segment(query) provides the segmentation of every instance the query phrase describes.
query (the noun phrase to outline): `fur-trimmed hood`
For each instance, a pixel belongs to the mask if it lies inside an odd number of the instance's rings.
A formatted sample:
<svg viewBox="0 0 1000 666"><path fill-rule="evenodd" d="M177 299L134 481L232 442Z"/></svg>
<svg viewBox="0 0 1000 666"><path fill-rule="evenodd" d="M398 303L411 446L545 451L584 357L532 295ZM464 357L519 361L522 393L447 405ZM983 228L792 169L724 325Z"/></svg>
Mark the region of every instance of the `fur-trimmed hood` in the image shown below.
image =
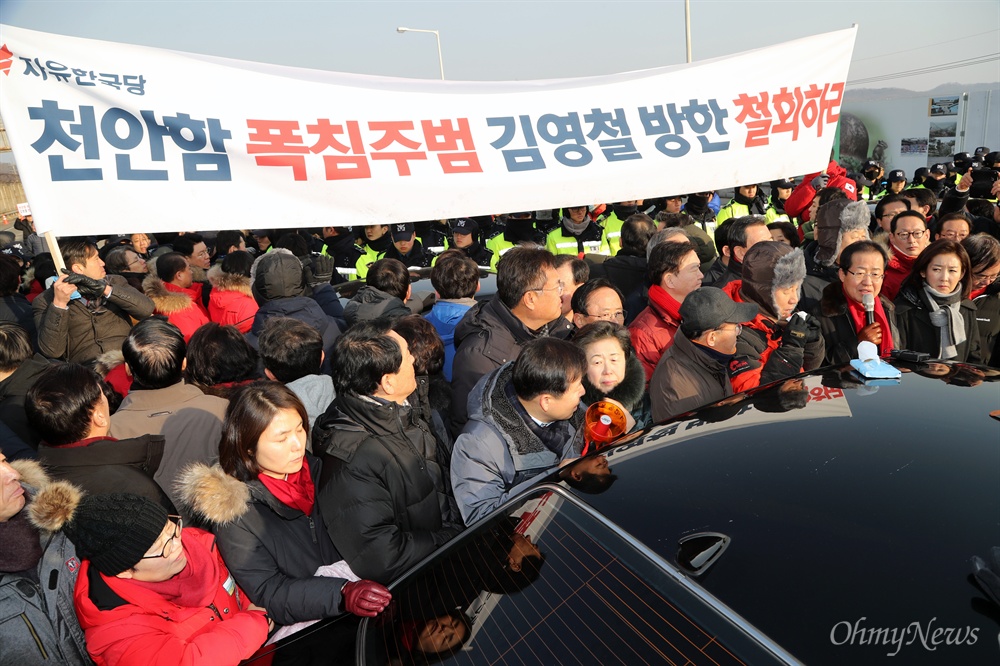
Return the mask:
<svg viewBox="0 0 1000 666"><path fill-rule="evenodd" d="M31 523L38 529L49 532L57 532L72 520L84 494L80 488L66 481L54 481L46 484L35 493L28 508L28 516Z"/></svg>
<svg viewBox="0 0 1000 666"><path fill-rule="evenodd" d="M800 247L794 249L782 243L774 242L759 242L749 249L744 257L742 272L742 283L740 292L745 301L753 302L761 308L762 313L776 320L779 319L773 300L773 291L801 284L806 276L805 258Z"/></svg>
<svg viewBox="0 0 1000 666"><path fill-rule="evenodd" d="M645 372L637 356L632 354L627 357L624 379L619 384L606 394L592 384L585 374L583 378L583 385L586 391L581 401L588 407L596 402L608 398L619 401L628 411L632 412L640 408L646 391L646 383Z"/></svg>
<svg viewBox="0 0 1000 666"><path fill-rule="evenodd" d="M200 462L186 467L178 476L175 482L176 495L180 504L215 525L226 525L247 514L251 500L251 492L248 485L223 471L219 465L208 466Z"/></svg>
<svg viewBox="0 0 1000 666"><path fill-rule="evenodd" d="M10 465L19 473L22 486L32 491L38 491L51 483L51 479L47 474L42 465L35 460L29 459L18 459L20 460L11 461Z"/></svg>
<svg viewBox="0 0 1000 666"><path fill-rule="evenodd" d="M222 270L221 264L215 264L208 272L208 279L214 290L223 291L239 292L249 297L252 297L250 278L239 274L228 273Z"/></svg>
<svg viewBox="0 0 1000 666"><path fill-rule="evenodd" d="M184 310L192 305L193 301L192 297L186 292L170 290L164 282L154 275L149 275L143 281L143 291L153 302L158 314L169 315Z"/></svg>

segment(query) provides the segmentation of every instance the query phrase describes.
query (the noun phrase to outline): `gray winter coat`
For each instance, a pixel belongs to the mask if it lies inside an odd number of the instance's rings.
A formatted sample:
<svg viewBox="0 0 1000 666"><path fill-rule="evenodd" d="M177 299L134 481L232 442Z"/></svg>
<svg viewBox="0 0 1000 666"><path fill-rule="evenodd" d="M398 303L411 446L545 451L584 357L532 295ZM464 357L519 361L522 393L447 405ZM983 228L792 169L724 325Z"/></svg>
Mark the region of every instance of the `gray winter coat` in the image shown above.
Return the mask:
<svg viewBox="0 0 1000 666"><path fill-rule="evenodd" d="M506 500L527 486L533 478L557 465L560 461L577 457L581 447L576 436L585 414L581 407L568 422L561 422L567 426L565 444L558 455L544 445L526 424L506 395L505 388L512 376L513 363L509 363L479 380L469 398L470 418L463 431L456 440L451 461L451 479L455 497L465 523L470 524L490 513Z"/></svg>
<svg viewBox="0 0 1000 666"><path fill-rule="evenodd" d="M62 531L52 533L38 531L43 553L31 576L13 573L0 573L0 666L29 666L57 664L71 666L92 664L86 649L84 634L78 623L73 604L73 596L79 564L74 547ZM38 464L28 461L16 461L13 465L22 473L22 485L30 498L36 495L35 489L47 484L48 480Z"/></svg>

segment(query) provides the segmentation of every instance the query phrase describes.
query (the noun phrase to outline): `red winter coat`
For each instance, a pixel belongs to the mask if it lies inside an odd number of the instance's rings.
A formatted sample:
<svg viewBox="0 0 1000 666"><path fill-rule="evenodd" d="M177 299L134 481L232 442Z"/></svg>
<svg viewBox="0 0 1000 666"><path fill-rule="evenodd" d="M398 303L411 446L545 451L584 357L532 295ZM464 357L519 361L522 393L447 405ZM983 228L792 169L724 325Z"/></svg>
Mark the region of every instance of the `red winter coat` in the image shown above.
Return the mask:
<svg viewBox="0 0 1000 666"><path fill-rule="evenodd" d="M650 380L660 358L671 345L681 322L673 317L651 300L649 306L638 315L628 328L633 348L644 369L647 385Z"/></svg>
<svg viewBox="0 0 1000 666"><path fill-rule="evenodd" d="M822 172L817 172L806 175L790 196L785 202L784 207L785 212L791 217L797 217L803 221L808 221L808 209L817 193L811 184L812 180ZM855 182L847 177L847 171L832 160L825 170L829 177L827 187L836 187L842 189L850 200L857 201L857 186Z"/></svg>
<svg viewBox="0 0 1000 666"><path fill-rule="evenodd" d="M156 313L163 315L182 332L185 342L189 341L194 332L201 326L209 322L208 314L202 305L202 283L195 283L189 288L182 288L163 281L151 274L143 282L143 291L154 303Z"/></svg>
<svg viewBox="0 0 1000 666"><path fill-rule="evenodd" d="M250 331L259 306L251 294L249 278L239 275L230 274L222 272L221 267L213 267L208 274L213 287L209 297L208 314L211 321L224 325L233 325L243 334Z"/></svg>
<svg viewBox="0 0 1000 666"><path fill-rule="evenodd" d="M751 349L738 341L737 346L738 352L734 363L740 363L740 356L756 356L759 352L758 358L742 359L750 361L750 366L744 367L730 366L732 388L736 393L755 388L760 385L763 368L774 351L781 343L780 331L775 335L776 330L773 322L759 312L756 317L750 322L743 324L744 331L751 329L757 333L754 339L758 342L762 340L764 345L764 350ZM738 303L746 302L740 293L743 280L736 280L723 287L723 291L734 301ZM734 376L733 371L738 371Z"/></svg>
<svg viewBox="0 0 1000 666"><path fill-rule="evenodd" d="M74 594L74 602L79 622L85 633L88 652L97 665L189 666L237 664L253 654L267 639L268 623L262 611L248 611L249 601L232 579L216 548L214 535L196 528L184 528L182 538L186 552L196 547L207 550L218 571L218 584L215 596L208 606L195 608L179 606L156 593L126 580L90 572L90 561L82 561ZM100 575L115 594L127 603L110 610L100 611L91 599L89 575Z"/></svg>

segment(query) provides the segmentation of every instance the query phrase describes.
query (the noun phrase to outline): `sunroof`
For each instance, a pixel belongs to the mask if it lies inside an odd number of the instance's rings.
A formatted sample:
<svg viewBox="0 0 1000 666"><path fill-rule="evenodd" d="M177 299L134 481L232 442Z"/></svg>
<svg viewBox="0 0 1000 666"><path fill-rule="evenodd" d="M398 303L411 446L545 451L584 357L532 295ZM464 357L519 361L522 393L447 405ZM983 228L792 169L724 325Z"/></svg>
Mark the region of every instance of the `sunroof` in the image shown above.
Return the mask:
<svg viewBox="0 0 1000 666"><path fill-rule="evenodd" d="M374 622L367 627L366 663L525 664L729 664L762 663L771 659L760 648L654 563L599 521L559 494L549 492L494 519L447 558L394 589L396 608L391 621Z"/></svg>

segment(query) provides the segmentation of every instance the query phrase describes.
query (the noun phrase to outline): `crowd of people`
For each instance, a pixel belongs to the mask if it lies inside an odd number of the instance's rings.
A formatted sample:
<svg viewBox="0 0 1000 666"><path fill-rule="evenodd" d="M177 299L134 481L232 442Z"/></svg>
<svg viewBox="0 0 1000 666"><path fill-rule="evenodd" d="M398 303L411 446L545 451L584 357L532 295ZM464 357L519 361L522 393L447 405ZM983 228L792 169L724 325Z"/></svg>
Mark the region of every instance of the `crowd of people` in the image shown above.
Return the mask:
<svg viewBox="0 0 1000 666"><path fill-rule="evenodd" d="M883 358L902 348L947 361L1000 367L1000 183L1000 153L982 151L907 177L873 162L852 174L836 163L801 178L738 186L726 205L715 192L460 219L384 225L60 238L61 273L27 217L16 222L22 237L3 239L0 271L0 606L21 608L26 621L0 623L3 664L235 663L310 623L344 614L374 617L393 605L387 584L542 475L593 450L587 414L595 406L619 409L633 431L762 385L858 357L858 343L873 343ZM453 651L468 632L438 623L409 629L405 649L434 653ZM602 492L614 479L605 460L560 477L586 492ZM499 557L520 563L532 545L507 538ZM413 278L429 274L431 289L421 290ZM491 272L496 293L479 292Z"/></svg>

